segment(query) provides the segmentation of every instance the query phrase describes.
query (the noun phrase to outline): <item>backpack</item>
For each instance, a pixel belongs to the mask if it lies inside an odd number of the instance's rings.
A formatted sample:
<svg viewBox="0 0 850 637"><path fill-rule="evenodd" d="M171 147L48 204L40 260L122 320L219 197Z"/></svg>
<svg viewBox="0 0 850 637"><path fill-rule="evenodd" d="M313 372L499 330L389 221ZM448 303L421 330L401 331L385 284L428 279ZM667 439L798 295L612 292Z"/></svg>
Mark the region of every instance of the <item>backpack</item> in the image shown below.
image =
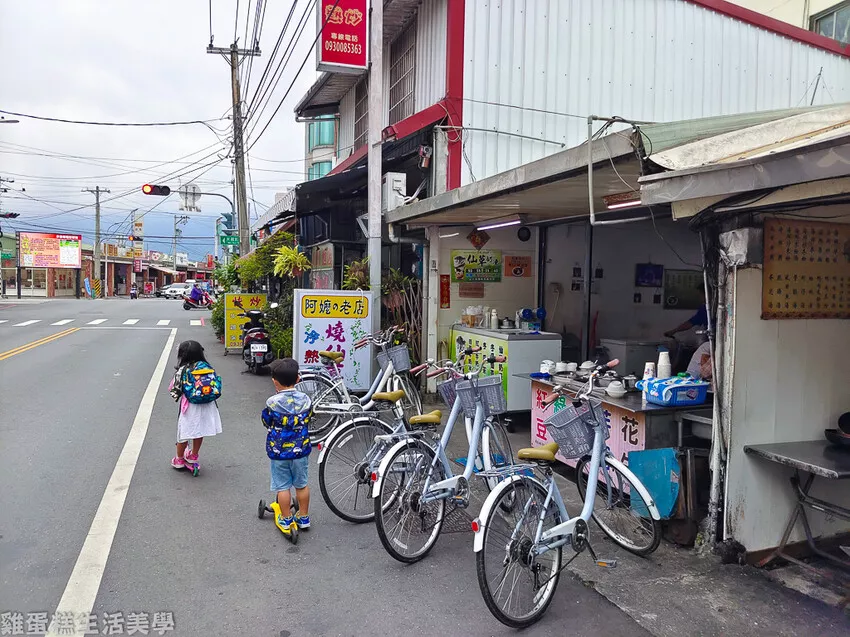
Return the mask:
<svg viewBox="0 0 850 637"><path fill-rule="evenodd" d="M295 402L296 398L278 395L270 399L264 412L262 419L264 424L268 429L266 440L266 449L268 457L273 460L288 460L301 458L310 454L312 446L309 437L309 424L312 413L311 401L306 395L302 394L297 398L301 399L300 404ZM296 411L289 411L282 413L274 409L274 401L279 399L295 406Z"/></svg>
<svg viewBox="0 0 850 637"><path fill-rule="evenodd" d="M208 363L201 361L186 369L183 373L183 393L189 402L195 404L203 404L215 401L221 397L222 389L222 379Z"/></svg>

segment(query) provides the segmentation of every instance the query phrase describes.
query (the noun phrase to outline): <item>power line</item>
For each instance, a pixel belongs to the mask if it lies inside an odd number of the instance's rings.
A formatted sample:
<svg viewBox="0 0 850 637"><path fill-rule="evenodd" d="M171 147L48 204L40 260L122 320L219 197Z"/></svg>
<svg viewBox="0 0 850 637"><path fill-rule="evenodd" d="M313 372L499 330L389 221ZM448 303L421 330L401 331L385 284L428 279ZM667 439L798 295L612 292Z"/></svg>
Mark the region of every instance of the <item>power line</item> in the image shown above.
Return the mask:
<svg viewBox="0 0 850 637"><path fill-rule="evenodd" d="M209 125L209 122L220 121L221 118L202 120L172 121L166 122L110 122L83 120L77 120L35 115L17 112L8 111L0 109L0 113L18 117L22 117L30 119L60 123L101 126L128 127L161 127L200 124L212 129Z"/></svg>

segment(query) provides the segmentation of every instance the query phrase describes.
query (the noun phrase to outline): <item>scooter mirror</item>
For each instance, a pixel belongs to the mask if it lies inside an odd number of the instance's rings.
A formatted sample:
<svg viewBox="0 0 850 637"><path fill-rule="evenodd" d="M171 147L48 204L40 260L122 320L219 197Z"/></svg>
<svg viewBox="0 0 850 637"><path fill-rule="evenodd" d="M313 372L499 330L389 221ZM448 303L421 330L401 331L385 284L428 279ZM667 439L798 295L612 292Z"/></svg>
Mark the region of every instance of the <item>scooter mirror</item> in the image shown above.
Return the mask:
<svg viewBox="0 0 850 637"><path fill-rule="evenodd" d="M269 305L270 309L275 309L279 307L279 304L277 303L273 303Z"/></svg>

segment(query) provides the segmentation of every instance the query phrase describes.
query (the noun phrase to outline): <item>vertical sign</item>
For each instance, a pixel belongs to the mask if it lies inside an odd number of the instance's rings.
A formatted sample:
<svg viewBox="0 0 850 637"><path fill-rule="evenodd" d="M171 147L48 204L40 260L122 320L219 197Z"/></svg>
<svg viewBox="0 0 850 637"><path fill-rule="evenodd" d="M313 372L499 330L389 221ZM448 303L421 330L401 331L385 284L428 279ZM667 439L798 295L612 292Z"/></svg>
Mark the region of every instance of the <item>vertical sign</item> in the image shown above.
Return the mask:
<svg viewBox="0 0 850 637"><path fill-rule="evenodd" d="M373 352L371 347L365 347L355 351L352 345L370 332L370 316L373 301L370 295L347 291L295 289L294 297L293 357L301 364L320 364L319 351L341 352L346 356L340 366L347 386L353 390L367 389L371 385Z"/></svg>
<svg viewBox="0 0 850 637"><path fill-rule="evenodd" d="M138 273L142 272L142 260L138 258L134 258L133 263L133 269L134 273Z"/></svg>
<svg viewBox="0 0 850 637"><path fill-rule="evenodd" d="M266 294L259 294L240 293L238 294L225 294L225 347L227 351L232 349L242 351L242 325L248 320L240 315L249 310L262 310L266 304Z"/></svg>
<svg viewBox="0 0 850 637"><path fill-rule="evenodd" d="M440 309L450 309L450 295L451 277L447 274L442 274L440 277L440 290L439 295Z"/></svg>
<svg viewBox="0 0 850 637"><path fill-rule="evenodd" d="M359 74L366 70L368 63L368 16L369 10L367 0L321 0L319 4L318 27L321 31L319 45L317 49L317 70L342 73Z"/></svg>

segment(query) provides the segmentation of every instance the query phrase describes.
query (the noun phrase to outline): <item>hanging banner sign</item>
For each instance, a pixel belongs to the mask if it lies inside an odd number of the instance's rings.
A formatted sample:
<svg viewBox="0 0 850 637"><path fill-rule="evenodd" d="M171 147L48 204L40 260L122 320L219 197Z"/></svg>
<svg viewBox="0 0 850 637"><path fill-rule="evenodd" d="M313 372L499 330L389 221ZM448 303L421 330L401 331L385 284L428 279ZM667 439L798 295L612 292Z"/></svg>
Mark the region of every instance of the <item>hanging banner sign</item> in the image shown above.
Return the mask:
<svg viewBox="0 0 850 637"><path fill-rule="evenodd" d="M440 274L440 291L439 295L440 309L450 309L450 302L451 280L450 275L444 274Z"/></svg>
<svg viewBox="0 0 850 637"><path fill-rule="evenodd" d="M321 0L318 6L318 27L321 31L317 52L317 70L342 73L359 74L366 70L368 65L368 16L369 12L367 0Z"/></svg>
<svg viewBox="0 0 850 637"><path fill-rule="evenodd" d="M344 291L295 289L294 295L293 357L302 365L320 363L319 351L342 352L345 356L340 366L348 389L357 390L368 389L371 384L373 351L371 345L355 351L352 345L370 332L371 319L370 315L373 305L371 296Z"/></svg>
<svg viewBox="0 0 850 637"><path fill-rule="evenodd" d="M501 251L495 250L451 250L451 257L452 261L451 282L500 282L502 277L502 260Z"/></svg>
<svg viewBox="0 0 850 637"><path fill-rule="evenodd" d="M18 237L18 257L20 266L30 268L81 268L81 257L82 239L81 235L19 232Z"/></svg>
<svg viewBox="0 0 850 637"><path fill-rule="evenodd" d="M138 273L142 272L142 260L138 258L135 258L133 264L133 272Z"/></svg>

